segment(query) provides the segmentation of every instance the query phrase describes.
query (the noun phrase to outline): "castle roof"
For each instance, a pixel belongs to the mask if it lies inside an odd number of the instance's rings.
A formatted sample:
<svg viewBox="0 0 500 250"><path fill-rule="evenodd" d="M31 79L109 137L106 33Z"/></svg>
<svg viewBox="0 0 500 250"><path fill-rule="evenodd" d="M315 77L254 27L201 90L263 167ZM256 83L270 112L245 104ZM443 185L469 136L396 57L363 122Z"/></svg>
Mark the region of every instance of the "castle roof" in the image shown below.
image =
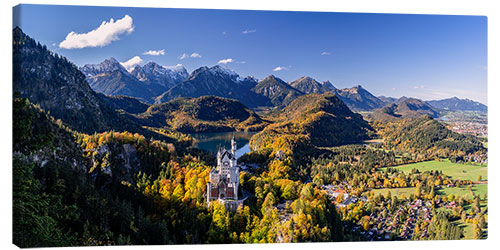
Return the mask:
<svg viewBox="0 0 500 250"><path fill-rule="evenodd" d="M228 157L228 158L232 160L235 159L235 156L229 151L225 149L224 148L221 152L220 158L223 158L226 154Z"/></svg>

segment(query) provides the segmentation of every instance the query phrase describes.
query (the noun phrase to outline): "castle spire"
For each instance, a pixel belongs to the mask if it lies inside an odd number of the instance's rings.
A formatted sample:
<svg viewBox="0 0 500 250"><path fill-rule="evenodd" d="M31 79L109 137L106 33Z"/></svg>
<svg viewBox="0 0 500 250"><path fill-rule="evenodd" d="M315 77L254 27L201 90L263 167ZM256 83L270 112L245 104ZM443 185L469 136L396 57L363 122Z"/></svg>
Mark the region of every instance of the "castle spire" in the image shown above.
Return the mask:
<svg viewBox="0 0 500 250"><path fill-rule="evenodd" d="M235 142L234 133L233 136L231 140L231 152L233 155L234 156L236 155L237 145L236 140Z"/></svg>

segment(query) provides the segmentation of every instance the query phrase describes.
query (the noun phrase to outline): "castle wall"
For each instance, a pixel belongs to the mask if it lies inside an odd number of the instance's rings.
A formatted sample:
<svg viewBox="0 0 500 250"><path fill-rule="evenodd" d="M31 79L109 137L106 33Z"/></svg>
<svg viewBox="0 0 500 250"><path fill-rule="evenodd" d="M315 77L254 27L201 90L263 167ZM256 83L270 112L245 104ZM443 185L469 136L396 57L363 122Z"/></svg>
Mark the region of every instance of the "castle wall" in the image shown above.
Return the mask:
<svg viewBox="0 0 500 250"><path fill-rule="evenodd" d="M237 210L238 206L243 205L244 200L226 200L218 199L218 201L224 205L226 210L230 210L235 211ZM210 205L210 201L207 205L209 206Z"/></svg>

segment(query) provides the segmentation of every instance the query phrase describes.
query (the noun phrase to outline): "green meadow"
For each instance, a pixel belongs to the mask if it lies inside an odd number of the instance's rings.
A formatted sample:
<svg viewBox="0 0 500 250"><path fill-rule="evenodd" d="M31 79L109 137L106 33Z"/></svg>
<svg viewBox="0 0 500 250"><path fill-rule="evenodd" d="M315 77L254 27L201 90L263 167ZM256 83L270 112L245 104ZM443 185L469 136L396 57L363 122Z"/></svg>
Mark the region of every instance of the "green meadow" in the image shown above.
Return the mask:
<svg viewBox="0 0 500 250"><path fill-rule="evenodd" d="M382 194L385 198L390 190L391 193L391 196L396 196L400 199L403 195L408 198L411 194L416 194L416 188L414 187L409 187L407 188L390 188L376 189L372 189L374 193L374 195Z"/></svg>
<svg viewBox="0 0 500 250"><path fill-rule="evenodd" d="M487 196L487 184L478 184L471 187L470 186L471 190L469 190L469 186L455 187L444 187L436 191L436 194L443 196L447 196L452 194L459 197L463 197L469 199L473 199L473 194L472 196L471 189L475 196L479 195L482 199L485 193Z"/></svg>
<svg viewBox="0 0 500 250"><path fill-rule="evenodd" d="M462 197L468 199L473 199L472 193L477 196L479 195L482 199L485 194L487 195L487 184L475 184L469 191L469 186L455 187L443 187L437 190L436 189L436 194L444 197L452 194L458 197ZM412 194L416 194L416 187L409 187L407 188L394 188L372 189L375 195L381 194L386 196L389 191L391 192L391 196L396 196L401 198L403 194L408 197Z"/></svg>
<svg viewBox="0 0 500 250"><path fill-rule="evenodd" d="M422 172L433 170L438 170L449 176L454 179L477 181L479 176L481 176L481 180L487 180L488 176L487 165L481 166L477 165L454 163L450 162L447 158L443 160L439 160L429 161L417 163L407 164L394 167L395 168L402 171L406 173L410 173L413 169L417 169ZM385 171L385 168L381 168L382 171Z"/></svg>

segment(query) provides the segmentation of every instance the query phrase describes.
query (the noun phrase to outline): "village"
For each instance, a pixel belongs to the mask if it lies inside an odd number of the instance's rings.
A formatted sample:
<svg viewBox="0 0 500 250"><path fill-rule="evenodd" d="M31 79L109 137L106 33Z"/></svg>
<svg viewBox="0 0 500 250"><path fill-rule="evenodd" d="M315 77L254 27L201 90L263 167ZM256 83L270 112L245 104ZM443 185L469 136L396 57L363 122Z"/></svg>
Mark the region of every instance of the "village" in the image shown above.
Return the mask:
<svg viewBox="0 0 500 250"><path fill-rule="evenodd" d="M358 197L348 193L344 188L350 188L345 182L337 186L331 185L324 185L320 187L326 191L331 202L335 204L340 211L351 211L360 206L365 207L370 203L376 203L374 208L369 214L365 209L357 223L344 222L344 230L348 230L353 234L359 236L360 240L373 241L400 240L416 240L420 238L426 238L428 235L427 227L423 227L416 229L417 225L429 225L435 213L439 209L453 210L458 208L459 204L457 201L449 201L439 198L431 200L418 199L414 200L408 199L401 199L397 206L392 203L394 198L387 198L379 201L380 197L369 198L365 196ZM286 201L286 200L277 204L276 207L282 223L290 220L293 214L290 207L292 200ZM466 220L472 220L473 215L467 215ZM339 200L343 202L336 202Z"/></svg>
<svg viewBox="0 0 500 250"><path fill-rule="evenodd" d="M486 152L487 153L477 154L471 154L464 156L464 161L466 162L470 162L478 164L488 164L488 153Z"/></svg>
<svg viewBox="0 0 500 250"><path fill-rule="evenodd" d="M487 124L483 124L474 122L470 122L458 121L457 122L453 122L449 123L449 129L452 131L462 134L468 134L480 137L487 137L488 135L488 128Z"/></svg>
<svg viewBox="0 0 500 250"><path fill-rule="evenodd" d="M345 228L348 228L353 233L358 234L364 240L370 241L385 240L415 240L421 237L425 239L428 235L427 228L423 228L419 229L419 235L415 235L415 228L417 224L424 223L428 224L432 219L436 210L443 208L452 210L458 207L457 201L444 201L440 198L432 200L415 199L417 200L406 199L392 204L394 197L385 199L374 203L375 207L370 214L362 215L362 218L355 224L345 223ZM333 203L336 199L336 195L344 195L344 201L335 205L340 209L351 210L358 206L362 206L374 201L369 201L366 196L355 197L344 192L337 192L333 191L331 197ZM371 198L378 201L379 197Z"/></svg>

